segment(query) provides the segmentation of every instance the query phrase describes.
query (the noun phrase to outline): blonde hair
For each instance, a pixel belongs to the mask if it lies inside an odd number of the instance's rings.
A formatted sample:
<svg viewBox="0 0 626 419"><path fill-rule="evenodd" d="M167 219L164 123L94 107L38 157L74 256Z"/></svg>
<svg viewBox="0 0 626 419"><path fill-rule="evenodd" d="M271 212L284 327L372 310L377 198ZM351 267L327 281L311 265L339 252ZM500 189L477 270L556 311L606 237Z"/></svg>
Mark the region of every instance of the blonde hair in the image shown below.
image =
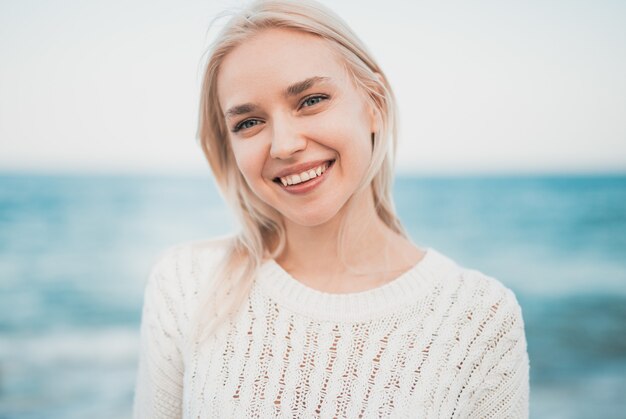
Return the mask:
<svg viewBox="0 0 626 419"><path fill-rule="evenodd" d="M271 28L292 29L320 37L338 54L352 80L362 91L374 109L379 122L378 132L373 133L373 150L369 167L355 195L371 185L377 215L393 231L404 237L408 237L396 214L391 194L396 144L396 118L395 99L386 77L365 46L341 18L325 7L314 1L263 0L253 2L248 7L232 16L209 49L201 94L198 135L202 147L223 197L232 208L241 225L241 231L229 242L226 254L208 289L204 293L205 300L197 313L197 323L201 339L208 337L229 319L234 317L248 296L255 276L265 257L277 258L286 246L286 234L281 214L258 198L249 187L238 169L228 139L228 132L217 94L217 78L220 66L225 56L236 47L260 31ZM346 216L340 224L338 239L341 261L343 256ZM348 213L354 201L351 197L346 204Z"/></svg>

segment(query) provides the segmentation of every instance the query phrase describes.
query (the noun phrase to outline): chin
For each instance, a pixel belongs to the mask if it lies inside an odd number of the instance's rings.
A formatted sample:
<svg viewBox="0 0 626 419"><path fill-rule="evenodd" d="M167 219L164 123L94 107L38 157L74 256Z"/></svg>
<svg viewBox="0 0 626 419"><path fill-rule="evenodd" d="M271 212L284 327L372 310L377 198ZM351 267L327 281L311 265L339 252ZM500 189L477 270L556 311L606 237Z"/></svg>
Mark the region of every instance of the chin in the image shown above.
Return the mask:
<svg viewBox="0 0 626 419"><path fill-rule="evenodd" d="M336 212L332 214L326 213L319 211L312 211L311 213L294 215L288 214L283 213L283 217L291 223L302 226L307 227L314 227L325 224L332 220L335 216Z"/></svg>

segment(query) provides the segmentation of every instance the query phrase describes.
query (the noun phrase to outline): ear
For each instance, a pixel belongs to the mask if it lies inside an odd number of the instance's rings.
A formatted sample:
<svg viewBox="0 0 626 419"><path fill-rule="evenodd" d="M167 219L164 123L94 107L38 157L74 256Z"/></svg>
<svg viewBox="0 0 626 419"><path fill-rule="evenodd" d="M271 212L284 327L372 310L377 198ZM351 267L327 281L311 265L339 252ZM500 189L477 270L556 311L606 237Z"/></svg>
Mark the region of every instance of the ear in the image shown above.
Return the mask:
<svg viewBox="0 0 626 419"><path fill-rule="evenodd" d="M382 124L382 119L381 110L377 107L377 103L373 100L369 99L367 104L368 110L368 115L370 122L370 132L375 133L381 130Z"/></svg>
<svg viewBox="0 0 626 419"><path fill-rule="evenodd" d="M377 113L375 109L373 105L374 104L368 103L368 111L370 122L370 132L375 133L378 131L380 126L378 112Z"/></svg>
<svg viewBox="0 0 626 419"><path fill-rule="evenodd" d="M368 102L369 114L371 122L371 132L374 133L379 130L381 125L380 114L376 108L375 109L375 104L371 98ZM383 77L379 72L375 72L375 74L378 79L380 85L383 86L385 85L385 81Z"/></svg>

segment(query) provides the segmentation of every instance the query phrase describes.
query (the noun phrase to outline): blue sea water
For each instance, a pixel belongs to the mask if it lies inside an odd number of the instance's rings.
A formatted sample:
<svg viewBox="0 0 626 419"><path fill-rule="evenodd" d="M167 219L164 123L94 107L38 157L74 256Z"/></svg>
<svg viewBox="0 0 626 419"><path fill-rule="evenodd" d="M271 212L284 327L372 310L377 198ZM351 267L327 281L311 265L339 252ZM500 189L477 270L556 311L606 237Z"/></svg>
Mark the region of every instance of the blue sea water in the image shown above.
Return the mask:
<svg viewBox="0 0 626 419"><path fill-rule="evenodd" d="M53 176L0 173L0 418L130 418L137 361L138 332L145 279L158 253L175 243L234 232L237 226L209 177ZM523 309L531 367L531 418L619 418L626 410L626 176L535 176L531 177L398 177L395 186L395 200L400 217L417 245L433 247L461 263L497 278L515 292Z"/></svg>

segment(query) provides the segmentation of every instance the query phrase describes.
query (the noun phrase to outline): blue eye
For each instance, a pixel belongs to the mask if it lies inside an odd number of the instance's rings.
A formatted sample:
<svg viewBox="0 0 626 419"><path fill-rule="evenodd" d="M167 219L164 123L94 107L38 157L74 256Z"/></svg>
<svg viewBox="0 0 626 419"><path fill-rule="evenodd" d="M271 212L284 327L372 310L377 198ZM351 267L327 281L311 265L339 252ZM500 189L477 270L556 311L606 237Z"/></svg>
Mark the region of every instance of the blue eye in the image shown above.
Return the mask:
<svg viewBox="0 0 626 419"><path fill-rule="evenodd" d="M232 131L234 132L238 132L242 129L246 129L251 128L256 125L260 123L260 121L256 119L249 119L243 121L236 125Z"/></svg>
<svg viewBox="0 0 626 419"><path fill-rule="evenodd" d="M329 97L322 95L315 95L307 98L302 102L301 107L308 107L313 106L324 100L325 100Z"/></svg>

